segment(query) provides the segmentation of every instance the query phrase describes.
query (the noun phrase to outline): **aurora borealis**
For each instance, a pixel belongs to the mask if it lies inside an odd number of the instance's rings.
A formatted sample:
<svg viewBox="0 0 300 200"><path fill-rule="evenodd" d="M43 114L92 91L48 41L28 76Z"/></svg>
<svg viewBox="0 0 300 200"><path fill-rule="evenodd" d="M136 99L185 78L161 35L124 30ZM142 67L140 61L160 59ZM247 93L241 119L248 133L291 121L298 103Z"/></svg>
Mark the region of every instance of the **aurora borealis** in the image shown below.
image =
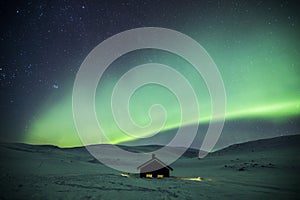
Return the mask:
<svg viewBox="0 0 300 200"><path fill-rule="evenodd" d="M226 121L250 119L266 121L284 121L295 125L300 114L300 80L299 19L296 1L217 1L213 3L204 1L198 2L194 1L180 2L170 4L146 0L140 1L89 3L55 2L34 4L29 2L16 4L9 3L2 8L1 17L8 17L11 22L2 22L1 39L1 77L2 113L14 112L7 117L1 114L2 128L1 140L19 141L32 144L50 144L62 147L82 146L75 128L72 112L72 88L76 73L87 54L98 44L109 37L122 31L138 27L150 26L165 27L179 31L189 36L201 44L214 60L222 76L227 96ZM183 122L184 126L209 123L211 106L208 92L204 82L187 61L171 53L149 49L129 53L119 58L110 66L99 83L96 95L96 110L99 121L109 135L111 143L115 144L137 139L124 134L115 124L110 107L113 87L122 75L135 66L146 63L161 63L174 68L189 80L196 94L200 108L200 119L190 119ZM180 107L175 95L161 85L149 84L137 90L130 100L129 106L133 121L143 127L150 122L148 111L153 104L162 104L167 114L165 125L161 132L178 128L180 121ZM149 131L142 134L150 136L157 133ZM159 115L152 120L160 121L163 116ZM17 132L9 136L7 132ZM132 80L143 77L135 76ZM15 119L18 125L12 124ZM127 92L125 84L123 92ZM17 130L13 126L20 126Z"/></svg>

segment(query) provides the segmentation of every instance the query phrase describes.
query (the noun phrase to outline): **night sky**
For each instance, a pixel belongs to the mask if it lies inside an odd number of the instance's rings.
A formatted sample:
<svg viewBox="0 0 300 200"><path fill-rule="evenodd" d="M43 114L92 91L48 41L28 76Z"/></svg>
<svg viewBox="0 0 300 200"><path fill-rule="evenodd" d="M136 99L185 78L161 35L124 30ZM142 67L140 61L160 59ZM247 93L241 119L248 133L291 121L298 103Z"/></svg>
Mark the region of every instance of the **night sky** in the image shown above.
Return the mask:
<svg viewBox="0 0 300 200"><path fill-rule="evenodd" d="M141 1L2 1L0 5L1 28L0 35L0 76L1 98L0 103L1 115L0 140L6 142L10 141L37 144L50 144L64 147L82 145L76 132L72 116L72 89L76 74L82 62L92 49L104 40L122 31L140 27L163 27L182 32L199 42L207 51L216 63L224 81L227 97L226 123L234 122L235 126L230 125L230 129L239 128L239 121L249 120L252 125L246 127L266 127L263 122L281 125L296 132L290 132L283 129L277 135L297 133L296 127L300 114L300 88L299 7L295 1L170 1L142 0ZM97 115L103 119L103 126L109 132L112 143L126 142L134 139L123 134L114 123L109 106L113 86L122 75L136 65L152 62L162 63L173 67L186 77L196 91L202 113L202 118L185 121L183 125L189 125L209 122L210 110L209 95L201 77L195 77L195 73L185 60L167 52L149 49L129 53L116 60L106 72L98 87L96 101ZM133 120L142 125L150 123L147 111L153 103L162 103L168 112L168 118L163 131L174 129L178 127L180 109L174 95L164 88L155 85L144 87L133 96L130 104ZM252 136L248 134L247 139L251 140ZM144 134L152 135L151 131Z"/></svg>

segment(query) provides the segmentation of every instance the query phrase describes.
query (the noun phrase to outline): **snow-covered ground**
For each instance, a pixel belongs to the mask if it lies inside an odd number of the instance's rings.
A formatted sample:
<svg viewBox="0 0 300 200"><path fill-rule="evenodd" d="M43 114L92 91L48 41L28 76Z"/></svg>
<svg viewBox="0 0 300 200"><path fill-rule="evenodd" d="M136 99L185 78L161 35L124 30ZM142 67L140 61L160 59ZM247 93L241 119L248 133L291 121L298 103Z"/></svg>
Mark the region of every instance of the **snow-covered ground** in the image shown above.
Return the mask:
<svg viewBox="0 0 300 200"><path fill-rule="evenodd" d="M120 174L124 173L109 168L96 161L84 148L62 149L50 146L36 146L21 144L0 144L1 161L0 166L1 174L0 199L131 199L252 199L297 199L300 187L300 150L300 135L295 135L251 142L235 145L210 154L203 159L198 159L196 150L191 149L182 157L170 166L174 169L170 178L158 179L142 179L131 173L128 177ZM145 147L128 147L135 151L150 150L158 147L147 146Z"/></svg>

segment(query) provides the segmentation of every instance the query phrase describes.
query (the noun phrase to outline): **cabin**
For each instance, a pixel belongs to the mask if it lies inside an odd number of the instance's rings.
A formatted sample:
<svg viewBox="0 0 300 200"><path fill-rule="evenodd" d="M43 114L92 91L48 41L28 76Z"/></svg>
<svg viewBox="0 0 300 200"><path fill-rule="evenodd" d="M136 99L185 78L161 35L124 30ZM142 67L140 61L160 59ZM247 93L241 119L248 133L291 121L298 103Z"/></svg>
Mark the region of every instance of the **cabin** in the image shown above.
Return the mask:
<svg viewBox="0 0 300 200"><path fill-rule="evenodd" d="M162 161L158 159L155 155L156 154L152 154L152 159L141 165L136 168L139 170L140 170L140 177L143 178L160 178L169 177L170 175L170 171L174 171L173 170L170 166L168 166Z"/></svg>

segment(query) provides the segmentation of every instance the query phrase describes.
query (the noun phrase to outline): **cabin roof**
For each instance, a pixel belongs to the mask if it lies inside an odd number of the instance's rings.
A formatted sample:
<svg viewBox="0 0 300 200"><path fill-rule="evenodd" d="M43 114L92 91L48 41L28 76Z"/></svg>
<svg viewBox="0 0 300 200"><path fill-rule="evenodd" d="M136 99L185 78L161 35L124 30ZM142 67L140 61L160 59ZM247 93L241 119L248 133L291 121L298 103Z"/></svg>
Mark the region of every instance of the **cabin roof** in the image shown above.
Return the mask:
<svg viewBox="0 0 300 200"><path fill-rule="evenodd" d="M153 158L143 164L137 167L137 169L139 169L143 167L148 165L154 161L156 161L164 167L169 169L169 170L173 171L173 168L172 168L164 163L164 162L159 159L153 154L152 157Z"/></svg>

